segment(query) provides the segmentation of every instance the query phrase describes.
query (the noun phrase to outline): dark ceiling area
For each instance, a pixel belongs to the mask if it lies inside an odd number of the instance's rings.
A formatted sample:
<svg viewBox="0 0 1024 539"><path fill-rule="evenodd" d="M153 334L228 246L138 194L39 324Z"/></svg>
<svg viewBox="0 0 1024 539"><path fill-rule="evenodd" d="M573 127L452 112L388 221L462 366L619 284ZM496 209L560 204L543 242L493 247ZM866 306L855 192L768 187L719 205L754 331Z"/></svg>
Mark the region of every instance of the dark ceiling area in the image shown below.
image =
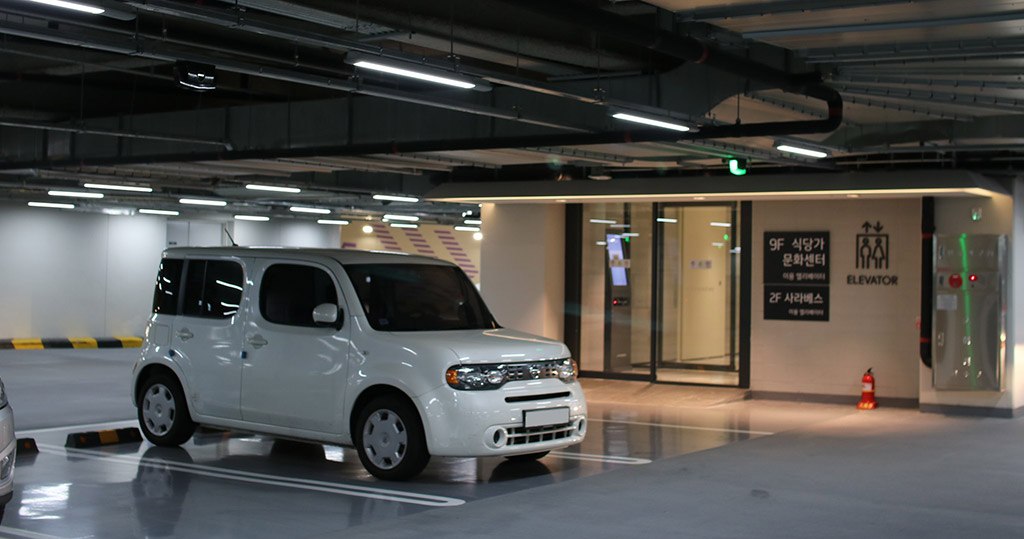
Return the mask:
<svg viewBox="0 0 1024 539"><path fill-rule="evenodd" d="M601 182L657 177L706 182L730 174L730 158L750 175L917 169L964 169L991 174L1015 174L1023 163L1024 37L1018 35L1024 13L1014 1L888 0L653 0L649 1L549 0L334 1L330 0L79 0L90 13L30 0L0 0L0 201L50 200L50 190L87 191L85 183L153 188L152 192L104 191L105 198L77 200L77 211L157 209L181 210L180 197L225 200L224 212L288 216L291 205L316 205L341 218L374 218L398 205L428 222L455 223L476 206L419 201L381 203L372 194L423 195L438 185L455 182L521 181L525 192L539 181ZM474 88L460 88L407 77L407 72L448 77ZM298 188L300 193L252 191L248 183ZM624 114L672 124L666 128L619 119Z"/></svg>

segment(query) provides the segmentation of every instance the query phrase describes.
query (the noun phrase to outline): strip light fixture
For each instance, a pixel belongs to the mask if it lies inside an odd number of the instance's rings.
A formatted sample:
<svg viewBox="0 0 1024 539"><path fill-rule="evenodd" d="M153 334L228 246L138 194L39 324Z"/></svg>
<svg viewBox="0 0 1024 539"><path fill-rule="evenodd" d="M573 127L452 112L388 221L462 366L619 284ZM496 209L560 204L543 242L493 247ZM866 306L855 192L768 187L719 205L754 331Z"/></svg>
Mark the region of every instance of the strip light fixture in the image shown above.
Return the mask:
<svg viewBox="0 0 1024 539"><path fill-rule="evenodd" d="M58 209L75 209L75 204L59 203L37 202L28 202L27 205L31 207L47 208Z"/></svg>
<svg viewBox="0 0 1024 539"><path fill-rule="evenodd" d="M245 189L252 190L296 194L301 192L300 188L258 184L246 184Z"/></svg>
<svg viewBox="0 0 1024 539"><path fill-rule="evenodd" d="M340 220L324 219L320 219L316 222L319 224L328 225L339 225L341 226L350 224L348 220Z"/></svg>
<svg viewBox="0 0 1024 539"><path fill-rule="evenodd" d="M612 115L613 118L662 128L674 130L682 132L691 131L690 127L684 125L651 118L644 117L628 113L619 112Z"/></svg>
<svg viewBox="0 0 1024 539"><path fill-rule="evenodd" d="M453 228L457 231L474 232L479 232L480 228L478 227L464 226L456 226Z"/></svg>
<svg viewBox="0 0 1024 539"><path fill-rule="evenodd" d="M671 218L667 218L659 217L658 219L657 217L657 222L668 223L677 223L679 219Z"/></svg>
<svg viewBox="0 0 1024 539"><path fill-rule="evenodd" d="M397 214L387 214L383 216L383 221L419 221L420 218L418 216L414 216Z"/></svg>
<svg viewBox="0 0 1024 539"><path fill-rule="evenodd" d="M101 8L89 5L61 0L27 0L32 2L82 12L96 15L104 13L105 10Z"/></svg>
<svg viewBox="0 0 1024 539"><path fill-rule="evenodd" d="M133 192L138 192L149 193L153 192L153 188L149 187L139 186L119 185L105 184L86 183L82 186L89 189L106 190L124 191Z"/></svg>
<svg viewBox="0 0 1024 539"><path fill-rule="evenodd" d="M482 225L482 220L478 219L465 219L463 224L470 225Z"/></svg>
<svg viewBox="0 0 1024 539"><path fill-rule="evenodd" d="M404 202L408 202L412 203L419 202L420 199L416 197L401 196L391 195L375 194L372 198L376 200L385 201Z"/></svg>
<svg viewBox="0 0 1024 539"><path fill-rule="evenodd" d="M323 208L302 207L298 206L293 206L289 208L290 211L299 213L322 214L326 215L332 213L332 210Z"/></svg>
<svg viewBox="0 0 1024 539"><path fill-rule="evenodd" d="M52 196L67 197L98 199L104 198L104 195L101 193L79 192L55 190L48 191L48 195Z"/></svg>
<svg viewBox="0 0 1024 539"><path fill-rule="evenodd" d="M226 201L207 199L201 199L181 198L178 203L189 205L194 205L211 206L222 207L227 205Z"/></svg>
<svg viewBox="0 0 1024 539"><path fill-rule="evenodd" d="M415 64L398 59L388 58L381 56L364 54L357 52L349 52L344 61L356 67L444 85L464 89L471 89L479 91L487 91L491 89L490 85L483 81L431 66Z"/></svg>
<svg viewBox="0 0 1024 539"><path fill-rule="evenodd" d="M398 228L411 228L413 229L418 228L419 225L415 224L407 223L393 223L392 222L391 227Z"/></svg>
<svg viewBox="0 0 1024 539"><path fill-rule="evenodd" d="M270 217L266 216L244 215L234 215L234 219L238 220L260 222L265 222L270 220Z"/></svg>
<svg viewBox="0 0 1024 539"><path fill-rule="evenodd" d="M817 158L823 158L828 157L828 153L822 151L780 143L776 145L776 149L783 152L792 153Z"/></svg>
<svg viewBox="0 0 1024 539"><path fill-rule="evenodd" d="M710 226L716 227L731 228L732 224L731 223L723 222L709 222Z"/></svg>
<svg viewBox="0 0 1024 539"><path fill-rule="evenodd" d="M173 210L147 209L138 209L139 213L144 214L158 215L171 216L179 216L180 212Z"/></svg>

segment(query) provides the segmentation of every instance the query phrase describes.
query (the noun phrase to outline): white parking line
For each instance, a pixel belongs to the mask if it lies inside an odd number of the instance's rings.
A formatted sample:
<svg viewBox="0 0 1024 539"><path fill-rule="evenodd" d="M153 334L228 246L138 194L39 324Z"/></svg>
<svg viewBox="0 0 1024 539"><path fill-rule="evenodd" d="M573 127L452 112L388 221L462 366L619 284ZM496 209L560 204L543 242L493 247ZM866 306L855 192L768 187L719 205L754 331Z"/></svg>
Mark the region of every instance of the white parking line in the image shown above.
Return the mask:
<svg viewBox="0 0 1024 539"><path fill-rule="evenodd" d="M666 428L692 430L738 433L744 434L765 435L774 435L775 432L711 427L704 427L684 425L678 425L659 423L613 420L591 418L587 418L591 422L602 423L625 424L643 426L653 426Z"/></svg>
<svg viewBox="0 0 1024 539"><path fill-rule="evenodd" d="M166 460L129 455L113 455L97 451L67 448L45 444L38 445L41 452L57 455L67 454L89 459L107 461L133 466L146 465L165 467L178 472L243 482L261 484L329 493L434 507L450 507L464 504L466 500L433 495L313 480L227 469L191 463L170 462Z"/></svg>
<svg viewBox="0 0 1024 539"><path fill-rule="evenodd" d="M15 528L11 528L6 526L0 526L0 537L21 537L35 539L60 539L59 537Z"/></svg>
<svg viewBox="0 0 1024 539"><path fill-rule="evenodd" d="M553 451L549 454L556 457L573 460L633 465L640 465L649 464L653 461L649 459L606 455L602 455L581 453Z"/></svg>

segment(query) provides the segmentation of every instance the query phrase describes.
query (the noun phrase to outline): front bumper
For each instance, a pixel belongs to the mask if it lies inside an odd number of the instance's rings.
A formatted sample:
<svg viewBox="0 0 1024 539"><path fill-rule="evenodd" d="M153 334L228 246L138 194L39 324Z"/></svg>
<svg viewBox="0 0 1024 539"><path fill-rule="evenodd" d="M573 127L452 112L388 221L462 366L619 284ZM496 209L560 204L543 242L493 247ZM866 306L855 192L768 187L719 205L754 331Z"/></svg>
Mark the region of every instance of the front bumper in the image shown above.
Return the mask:
<svg viewBox="0 0 1024 539"><path fill-rule="evenodd" d="M0 506L6 503L12 498L14 478L14 463L16 456L16 444L15 429L12 409L9 404L0 410L0 457Z"/></svg>
<svg viewBox="0 0 1024 539"><path fill-rule="evenodd" d="M582 389L578 382L567 384L557 379L544 379L509 383L497 390L457 390L444 386L420 396L415 400L422 415L429 453L438 456L477 457L514 455L559 449L581 442L585 436L587 425L587 409ZM568 422L528 427L524 424L525 411L551 410L568 407Z"/></svg>

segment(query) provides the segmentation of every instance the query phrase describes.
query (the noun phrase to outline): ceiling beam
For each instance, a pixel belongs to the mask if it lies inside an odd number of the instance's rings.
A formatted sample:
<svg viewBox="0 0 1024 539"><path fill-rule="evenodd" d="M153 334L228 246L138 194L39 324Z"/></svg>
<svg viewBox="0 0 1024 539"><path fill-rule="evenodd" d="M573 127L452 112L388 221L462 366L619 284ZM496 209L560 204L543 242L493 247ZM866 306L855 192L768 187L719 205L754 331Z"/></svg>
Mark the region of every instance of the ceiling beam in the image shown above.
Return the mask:
<svg viewBox="0 0 1024 539"><path fill-rule="evenodd" d="M813 35L834 34L875 31L900 30L974 24L980 24L1024 20L1024 10L1015 10L998 13L990 13L943 18L896 21L883 21L867 23L820 26L812 26L749 31L741 33L744 39L764 39Z"/></svg>
<svg viewBox="0 0 1024 539"><path fill-rule="evenodd" d="M678 18L685 21L710 21L793 13L806 13L866 7L921 3L931 0L773 0L739 4L732 4L725 6L718 6L676 11Z"/></svg>

